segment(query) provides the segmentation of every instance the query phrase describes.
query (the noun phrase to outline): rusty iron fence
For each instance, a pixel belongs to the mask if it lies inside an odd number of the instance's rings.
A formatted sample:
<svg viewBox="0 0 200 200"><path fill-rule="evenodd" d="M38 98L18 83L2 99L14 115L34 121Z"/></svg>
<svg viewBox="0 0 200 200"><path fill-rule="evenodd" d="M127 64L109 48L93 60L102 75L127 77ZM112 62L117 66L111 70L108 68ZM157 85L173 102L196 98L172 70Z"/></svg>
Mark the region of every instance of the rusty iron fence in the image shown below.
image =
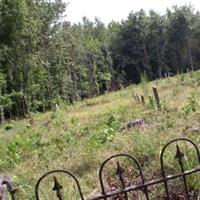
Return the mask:
<svg viewBox="0 0 200 200"><path fill-rule="evenodd" d="M35 196L36 200L42 200L40 192L41 183L49 176L53 176L53 186L52 190L55 192L55 196L50 199L64 200L63 192L64 186L60 184L58 180L57 173L61 174L64 176L66 175L72 178L75 184L78 193L79 199L83 200L87 199L92 200L105 200L109 199L119 200L138 199L134 195L130 197L129 194L132 192L139 191L143 194L143 198L147 200L151 200L149 187L160 185L164 188L164 195L162 199L167 200L174 200L174 197L171 196L169 189L169 182L177 179L181 180L183 186L183 190L185 194L183 199L190 200L194 200L190 193L190 189L188 185L188 181L187 176L194 174L200 173L200 152L198 146L194 142L189 139L185 138L180 138L171 141L164 146L161 152L160 157L160 173L159 178L152 179L146 180L140 164L137 159L130 155L126 154L120 154L114 155L105 160L102 164L99 171L99 178L101 190L100 194L91 198L85 198L82 191L81 186L78 180L75 175L70 172L66 170L56 170L50 171L44 174L37 182L35 188ZM112 161L119 158L127 158L134 162L138 172L139 182L136 184L126 184L127 180L124 176L125 170L119 161L116 161L116 174L118 178L119 183L120 187L107 191L106 188L106 184L103 175L104 169L107 164ZM176 148L176 153L174 156L179 167L180 172L175 172L168 175L167 174L168 169L166 169L164 155L169 146L171 146L175 144L174 148ZM183 142L190 145L189 151L194 150L195 156L196 166L191 169L186 169L185 164L185 156L179 144L179 143ZM7 182L2 183L6 184L8 190L11 195L12 200L16 200L15 194L16 190L14 187ZM198 185L199 181L197 177ZM200 187L197 191L199 192Z"/></svg>

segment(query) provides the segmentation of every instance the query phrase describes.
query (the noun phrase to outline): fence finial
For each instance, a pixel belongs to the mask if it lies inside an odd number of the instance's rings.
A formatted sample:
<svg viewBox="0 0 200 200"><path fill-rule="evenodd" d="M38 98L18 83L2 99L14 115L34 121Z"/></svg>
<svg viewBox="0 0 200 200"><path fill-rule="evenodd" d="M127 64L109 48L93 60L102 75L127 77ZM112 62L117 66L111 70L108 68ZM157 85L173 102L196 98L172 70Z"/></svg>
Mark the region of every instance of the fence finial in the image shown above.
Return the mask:
<svg viewBox="0 0 200 200"><path fill-rule="evenodd" d="M63 188L63 187L58 181L56 177L54 175L53 179L54 177L54 185L52 190L57 192L56 193L56 194L59 200L63 200L63 196L61 191Z"/></svg>

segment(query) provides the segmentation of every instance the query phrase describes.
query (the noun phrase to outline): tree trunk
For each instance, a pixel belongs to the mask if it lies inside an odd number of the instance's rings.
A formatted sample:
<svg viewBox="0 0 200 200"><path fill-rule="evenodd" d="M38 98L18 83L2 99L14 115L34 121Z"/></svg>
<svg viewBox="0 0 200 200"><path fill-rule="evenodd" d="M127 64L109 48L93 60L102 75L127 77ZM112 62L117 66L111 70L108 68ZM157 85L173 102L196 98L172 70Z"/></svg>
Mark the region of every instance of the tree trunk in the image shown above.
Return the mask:
<svg viewBox="0 0 200 200"><path fill-rule="evenodd" d="M189 58L190 60L191 70L194 71L193 61L192 57L191 48L191 43L189 38L188 41L188 48Z"/></svg>
<svg viewBox="0 0 200 200"><path fill-rule="evenodd" d="M144 55L144 61L147 68L148 72L151 72L149 59L148 55L145 41L143 43L143 49L144 53L143 51Z"/></svg>
<svg viewBox="0 0 200 200"><path fill-rule="evenodd" d="M0 106L0 121L1 123L5 121L4 112L3 106Z"/></svg>

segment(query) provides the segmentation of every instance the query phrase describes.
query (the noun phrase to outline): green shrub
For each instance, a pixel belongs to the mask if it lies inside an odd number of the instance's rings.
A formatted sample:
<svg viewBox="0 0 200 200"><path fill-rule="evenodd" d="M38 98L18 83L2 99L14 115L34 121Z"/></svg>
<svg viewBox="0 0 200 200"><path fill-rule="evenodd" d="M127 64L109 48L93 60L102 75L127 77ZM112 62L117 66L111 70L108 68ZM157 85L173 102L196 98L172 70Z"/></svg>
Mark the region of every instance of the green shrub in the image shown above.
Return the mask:
<svg viewBox="0 0 200 200"><path fill-rule="evenodd" d="M6 131L13 129L14 127L14 125L9 123L10 124L6 124L5 126L5 130L8 130Z"/></svg>
<svg viewBox="0 0 200 200"><path fill-rule="evenodd" d="M192 93L190 97L188 98L188 102L187 103L182 109L185 114L187 114L191 112L196 112L199 106L198 104L197 97L195 93Z"/></svg>
<svg viewBox="0 0 200 200"><path fill-rule="evenodd" d="M183 82L185 81L186 77L186 76L183 72L180 76L180 81Z"/></svg>

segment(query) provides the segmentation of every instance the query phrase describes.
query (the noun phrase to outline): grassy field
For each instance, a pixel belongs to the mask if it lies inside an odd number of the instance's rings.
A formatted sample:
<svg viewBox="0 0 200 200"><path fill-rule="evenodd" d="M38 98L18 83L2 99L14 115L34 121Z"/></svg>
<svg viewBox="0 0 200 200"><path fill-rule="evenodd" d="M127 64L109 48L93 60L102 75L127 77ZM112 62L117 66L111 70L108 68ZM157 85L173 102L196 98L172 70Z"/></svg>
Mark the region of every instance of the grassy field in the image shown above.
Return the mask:
<svg viewBox="0 0 200 200"><path fill-rule="evenodd" d="M79 178L85 197L99 192L99 188L98 171L101 163L108 157L117 153L127 153L137 158L141 164L147 179L159 177L160 173L159 155L163 146L170 140L180 137L187 137L200 146L200 70L192 74L180 74L173 77L152 82L143 81L140 85L133 85L117 92L113 92L91 99L75 103L73 106L62 106L54 112L33 114L29 119L6 122L0 126L0 168L1 174L6 174L12 177L18 188L18 194L20 199L34 199L34 186L37 180L41 175L49 170L61 168L69 170ZM172 148L166 155L167 168L169 172L173 172L178 169L177 163L174 158L176 150ZM152 88L155 84L157 88L160 96L161 104L159 111L156 107L154 100L149 103L149 95L153 95ZM190 188L194 190L200 188L200 176L196 175L189 178ZM143 120L143 124L134 126L128 129L121 130L126 124L135 119L139 119ZM190 149L188 158L187 167L194 167L196 162L194 152ZM132 95L135 94L141 95L143 92L146 102L145 106L133 99ZM73 188L69 182L66 182L67 192L71 199L76 199L76 195L73 195ZM152 188L152 199L158 199L156 188ZM45 192L49 192L53 185L49 185L50 189L44 186ZM56 199L44 195L42 199ZM113 168L109 167L110 174L113 174ZM178 188L179 183L175 183Z"/></svg>

